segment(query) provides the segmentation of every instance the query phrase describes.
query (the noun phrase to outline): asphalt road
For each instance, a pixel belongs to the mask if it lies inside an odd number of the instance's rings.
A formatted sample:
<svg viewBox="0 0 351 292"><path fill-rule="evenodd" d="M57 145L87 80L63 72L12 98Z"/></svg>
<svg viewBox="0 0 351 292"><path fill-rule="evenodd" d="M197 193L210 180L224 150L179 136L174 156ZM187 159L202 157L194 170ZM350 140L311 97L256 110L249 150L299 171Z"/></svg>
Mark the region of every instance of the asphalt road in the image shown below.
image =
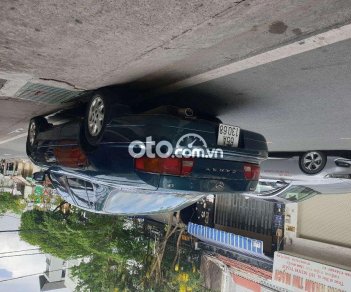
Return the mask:
<svg viewBox="0 0 351 292"><path fill-rule="evenodd" d="M171 94L145 99L143 104L175 104L185 106L190 106L196 110L203 111L221 118L224 123L235 125L264 134L267 139L270 151L297 151L313 149L328 150L351 150L351 117L350 113L351 103L351 56L348 51L351 46L351 39L320 48L312 51L246 70L194 86L183 89ZM26 129L30 116L42 112L48 111L50 107L27 102L23 103L10 99L0 107L1 116L6 118L8 130L14 123L18 129ZM0 153L16 156L24 155L24 145L25 137L5 144L0 144ZM20 134L20 132L2 137L11 137Z"/></svg>
<svg viewBox="0 0 351 292"><path fill-rule="evenodd" d="M15 98L5 97L0 97L0 141L5 140L22 133L27 131L28 122L31 117L49 112L58 107L58 105L51 105L23 100Z"/></svg>
<svg viewBox="0 0 351 292"><path fill-rule="evenodd" d="M301 2L291 0L243 1L193 1L189 2L159 1L114 2L84 3L84 7L78 2L64 3L60 1L53 3L37 1L14 2L5 0L0 11L0 122L0 155L15 156L24 154L24 138L29 118L53 110L56 106L9 97L27 84L41 82L70 89L79 88L91 89L111 84L123 84L140 90L142 98L138 100L144 105L159 104L175 104L187 106L218 116L226 123L232 124L264 134L269 142L269 150L276 151L319 149L351 149L350 113L351 59L349 52L350 40L340 42L336 40L351 38L351 7L348 0L324 1L309 0ZM257 57L251 65L234 73L226 73L196 85L186 87L169 94L160 96L157 90L175 82L205 74L252 58ZM280 52L274 62L269 61L270 53L280 48L287 48L288 52L296 50L288 57ZM31 97L44 93L34 90ZM334 31L326 38L321 34ZM300 54L295 53L302 49L306 51ZM20 140L11 140L19 135Z"/></svg>
<svg viewBox="0 0 351 292"><path fill-rule="evenodd" d="M232 124L264 134L267 140L271 151L293 151L314 149L325 150L351 150L351 116L350 112L351 104L351 57L350 53L351 39L308 52L223 77L191 87L185 88L170 95L158 97L156 103L169 103L187 106L216 115L221 118L224 123Z"/></svg>
<svg viewBox="0 0 351 292"><path fill-rule="evenodd" d="M4 97L0 97L0 158L26 157L25 150L25 137L23 137L27 132L28 125L30 118L42 114L49 112L57 108L57 105L51 105L23 100L15 98ZM14 139L19 136L21 138Z"/></svg>
<svg viewBox="0 0 351 292"><path fill-rule="evenodd" d="M58 0L54 1L26 0L20 1L2 0L0 12L0 79L7 79L6 73L19 73L24 78L47 79L85 89L93 89L107 85L133 82L144 88L156 87L219 67L247 57L306 37L351 22L351 8L349 0L306 0L302 1L290 0L224 0L212 1L208 0L174 1L170 0L100 1L88 0L83 2Z"/></svg>
<svg viewBox="0 0 351 292"><path fill-rule="evenodd" d="M15 140L8 142L9 143L0 144L0 158L8 159L9 158L26 158L26 152L25 148L26 142L26 137L22 137Z"/></svg>

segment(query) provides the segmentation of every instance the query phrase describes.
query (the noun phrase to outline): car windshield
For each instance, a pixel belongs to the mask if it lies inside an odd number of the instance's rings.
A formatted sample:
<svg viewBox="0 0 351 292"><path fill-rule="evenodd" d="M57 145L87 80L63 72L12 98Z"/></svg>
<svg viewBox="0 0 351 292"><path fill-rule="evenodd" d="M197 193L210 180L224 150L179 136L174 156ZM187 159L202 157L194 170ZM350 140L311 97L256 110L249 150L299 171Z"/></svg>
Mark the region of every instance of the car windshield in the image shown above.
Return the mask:
<svg viewBox="0 0 351 292"><path fill-rule="evenodd" d="M289 183L282 181L277 181L263 180L258 182L259 183L254 193L255 195L265 197L278 197L291 202L299 202L306 199L320 193L312 189L304 186L294 185L289 185Z"/></svg>
<svg viewBox="0 0 351 292"><path fill-rule="evenodd" d="M255 193L257 193L257 195L268 195L272 193L274 191L276 191L288 185L288 183L281 181L260 180L256 188Z"/></svg>
<svg viewBox="0 0 351 292"><path fill-rule="evenodd" d="M293 202L299 202L303 200L307 199L314 196L315 195L320 193L310 188L303 186L291 186L280 194L278 195L279 197L287 200Z"/></svg>

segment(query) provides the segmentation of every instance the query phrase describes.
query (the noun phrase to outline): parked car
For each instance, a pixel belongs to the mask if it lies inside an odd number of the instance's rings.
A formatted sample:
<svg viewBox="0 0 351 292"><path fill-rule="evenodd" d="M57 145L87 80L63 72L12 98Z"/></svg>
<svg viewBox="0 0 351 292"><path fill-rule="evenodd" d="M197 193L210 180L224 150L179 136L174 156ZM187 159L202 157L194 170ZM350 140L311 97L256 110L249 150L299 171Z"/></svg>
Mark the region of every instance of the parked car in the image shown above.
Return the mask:
<svg viewBox="0 0 351 292"><path fill-rule="evenodd" d="M319 180L322 178L351 178L351 151L308 151L301 153L292 152L278 153L270 153L268 158L261 166L261 178L268 178L285 179L296 180L308 180L306 181Z"/></svg>
<svg viewBox="0 0 351 292"><path fill-rule="evenodd" d="M34 163L47 168L46 173L59 193L72 204L92 211L119 214L143 214L159 212L182 208L195 202L208 193L234 193L255 190L259 176L260 164L268 155L266 141L262 135L233 126L223 124L220 120L193 113L191 109L166 106L139 112L97 92L81 101L80 105L45 116L36 117L30 120L26 147L27 154ZM154 156L144 154L149 154L162 153ZM43 178L39 173L36 178Z"/></svg>
<svg viewBox="0 0 351 292"><path fill-rule="evenodd" d="M319 194L343 194L351 192L351 166L350 151L310 151L302 153L270 153L270 157L261 164L261 175L258 186L255 192L245 194L245 196L269 200L273 200L287 203L292 202L299 202L307 199Z"/></svg>

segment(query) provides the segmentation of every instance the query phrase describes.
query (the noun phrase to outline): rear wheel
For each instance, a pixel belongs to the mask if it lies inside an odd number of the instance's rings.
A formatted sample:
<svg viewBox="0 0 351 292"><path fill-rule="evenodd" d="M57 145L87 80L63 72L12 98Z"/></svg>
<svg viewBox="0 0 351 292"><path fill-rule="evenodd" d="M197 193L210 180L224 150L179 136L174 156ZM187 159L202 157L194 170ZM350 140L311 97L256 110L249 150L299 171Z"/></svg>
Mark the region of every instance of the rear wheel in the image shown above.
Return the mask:
<svg viewBox="0 0 351 292"><path fill-rule="evenodd" d="M88 144L88 146L97 146L101 140L106 126L107 121L108 107L108 102L107 98L100 93L95 93L92 97L87 107L85 116L84 121L84 132L83 130L84 141L83 142Z"/></svg>
<svg viewBox="0 0 351 292"><path fill-rule="evenodd" d="M323 152L319 151L308 151L300 156L299 163L300 168L303 172L307 174L312 175L316 174L322 171L326 164L327 158L325 154Z"/></svg>

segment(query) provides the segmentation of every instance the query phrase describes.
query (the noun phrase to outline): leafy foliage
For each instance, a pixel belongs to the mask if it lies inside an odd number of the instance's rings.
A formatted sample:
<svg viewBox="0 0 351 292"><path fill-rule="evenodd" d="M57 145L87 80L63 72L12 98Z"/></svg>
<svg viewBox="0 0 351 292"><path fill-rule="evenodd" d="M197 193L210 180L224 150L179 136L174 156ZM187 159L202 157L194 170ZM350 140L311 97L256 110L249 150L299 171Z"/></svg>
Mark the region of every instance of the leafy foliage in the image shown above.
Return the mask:
<svg viewBox="0 0 351 292"><path fill-rule="evenodd" d="M39 246L42 251L66 260L80 258L85 258L78 266L71 267L72 275L78 279L77 291L177 291L185 287L190 288L194 291L200 291L199 287L200 277L198 271L194 268L195 264L192 256L193 250L189 247L183 247L179 250L174 243L178 240L173 238L170 245L161 238L156 241L145 230L145 226L125 217L111 216L89 213L86 219L77 211L71 213L67 216L59 212L46 212L38 210L33 210L22 213L20 237L32 245ZM160 273L162 279L157 282L151 271L157 257L157 245L165 247ZM176 264L180 269L175 269L175 258L177 258ZM165 234L165 229L160 231Z"/></svg>
<svg viewBox="0 0 351 292"><path fill-rule="evenodd" d="M15 196L8 192L3 192L5 193L0 193L0 215L5 213L8 212L12 212L17 214L21 214L25 208L26 205L24 201L22 196Z"/></svg>
<svg viewBox="0 0 351 292"><path fill-rule="evenodd" d="M142 241L136 239L137 235L134 230L124 230L122 227L123 221L120 217L106 216L108 215L89 214L89 219L87 220L78 213L73 213L67 216L59 212L46 212L38 210L33 210L22 213L20 233L21 238L31 244L39 246L45 253L49 253L63 259L69 259L89 256L94 255L105 257L118 261L121 261L129 259L122 255L126 253L127 256L138 257L136 250L143 249L143 245Z"/></svg>
<svg viewBox="0 0 351 292"><path fill-rule="evenodd" d="M138 285L133 279L131 275L139 272L140 267L139 263L143 261L147 246L147 242L142 234L135 228L124 228L126 218L88 213L88 220L78 212L71 213L67 216L59 212L46 212L38 210L32 210L23 213L21 218L20 237L24 240L33 245L39 246L43 252L48 253L65 260L80 258L87 258L88 262L84 261L78 266L72 267L72 275L76 276L80 279L77 289L80 291L107 291L118 286L123 287L130 285ZM134 267L128 267L128 263L131 258L139 264Z"/></svg>

